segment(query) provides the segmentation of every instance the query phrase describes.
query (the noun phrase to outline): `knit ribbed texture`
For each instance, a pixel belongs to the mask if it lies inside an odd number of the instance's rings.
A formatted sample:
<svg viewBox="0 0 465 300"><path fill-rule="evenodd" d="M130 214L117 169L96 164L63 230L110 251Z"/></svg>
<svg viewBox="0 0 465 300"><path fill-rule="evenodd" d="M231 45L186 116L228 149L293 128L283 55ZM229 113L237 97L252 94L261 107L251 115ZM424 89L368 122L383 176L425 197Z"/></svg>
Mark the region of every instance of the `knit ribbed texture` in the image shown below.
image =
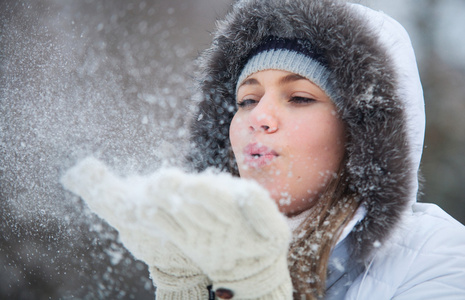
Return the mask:
<svg viewBox="0 0 465 300"><path fill-rule="evenodd" d="M186 270L181 269L171 270L170 274L154 265L149 266L150 275L157 289L164 290L185 290L193 288L202 287L207 288L211 283L205 275L201 273L193 274L186 262ZM169 259L168 257L165 259Z"/></svg>
<svg viewBox="0 0 465 300"><path fill-rule="evenodd" d="M244 278L242 280L233 282L215 282L213 286L214 291L220 288L225 288L234 292L234 299L279 299L281 300L292 299L292 283L288 269L287 258L287 253L283 253L283 255L278 258L275 263L259 273L253 276ZM270 292L270 287L279 287Z"/></svg>
<svg viewBox="0 0 465 300"><path fill-rule="evenodd" d="M185 289L171 290L161 289L157 288L156 293L156 300L207 300L209 294L207 288L202 286L198 286L196 287L192 287L189 289Z"/></svg>
<svg viewBox="0 0 465 300"><path fill-rule="evenodd" d="M154 266L149 266L150 273L156 287L156 300L207 300L209 295L208 286L211 284L206 277L201 275L195 276L188 276L184 277L174 276L170 274L166 274Z"/></svg>
<svg viewBox="0 0 465 300"><path fill-rule="evenodd" d="M333 99L334 89L331 85L329 79L330 73L328 69L316 60L306 55L296 51L285 49L272 49L260 52L250 58L244 67L238 79L236 87L236 92L242 82L249 76L257 72L271 69L291 72L307 78L321 88L329 97Z"/></svg>

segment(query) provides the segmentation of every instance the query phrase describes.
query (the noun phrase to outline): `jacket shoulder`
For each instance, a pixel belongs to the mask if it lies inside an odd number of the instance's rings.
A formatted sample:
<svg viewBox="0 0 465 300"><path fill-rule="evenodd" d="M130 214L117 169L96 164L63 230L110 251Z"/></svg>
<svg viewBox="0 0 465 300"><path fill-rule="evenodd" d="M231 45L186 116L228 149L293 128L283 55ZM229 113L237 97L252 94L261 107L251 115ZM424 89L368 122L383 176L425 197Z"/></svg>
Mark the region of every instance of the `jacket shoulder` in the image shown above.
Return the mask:
<svg viewBox="0 0 465 300"><path fill-rule="evenodd" d="M461 298L465 300L465 227L437 206L432 204L414 204L413 209L412 222L416 225L412 235L406 235L411 238L413 242L404 241L405 246L413 248L414 255L410 266L401 285L399 287L395 295L395 299L456 299Z"/></svg>
<svg viewBox="0 0 465 300"><path fill-rule="evenodd" d="M369 299L373 294L380 295L382 299L465 299L465 227L437 206L432 204L417 203L413 205L411 212L405 216L390 240L380 247L367 267L365 272L360 275L349 290L347 299Z"/></svg>

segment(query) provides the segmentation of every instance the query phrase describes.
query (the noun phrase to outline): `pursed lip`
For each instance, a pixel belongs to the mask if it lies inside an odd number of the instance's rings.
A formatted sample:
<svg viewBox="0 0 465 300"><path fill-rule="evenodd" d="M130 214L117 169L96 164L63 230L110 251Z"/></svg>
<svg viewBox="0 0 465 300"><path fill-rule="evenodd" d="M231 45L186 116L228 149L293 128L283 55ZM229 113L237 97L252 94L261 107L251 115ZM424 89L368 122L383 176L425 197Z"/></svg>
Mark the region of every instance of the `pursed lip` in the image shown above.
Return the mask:
<svg viewBox="0 0 465 300"><path fill-rule="evenodd" d="M265 166L269 164L276 158L279 156L277 152L272 149L271 148L259 143L251 143L245 147L243 152L244 154L244 162L247 166L256 168Z"/></svg>

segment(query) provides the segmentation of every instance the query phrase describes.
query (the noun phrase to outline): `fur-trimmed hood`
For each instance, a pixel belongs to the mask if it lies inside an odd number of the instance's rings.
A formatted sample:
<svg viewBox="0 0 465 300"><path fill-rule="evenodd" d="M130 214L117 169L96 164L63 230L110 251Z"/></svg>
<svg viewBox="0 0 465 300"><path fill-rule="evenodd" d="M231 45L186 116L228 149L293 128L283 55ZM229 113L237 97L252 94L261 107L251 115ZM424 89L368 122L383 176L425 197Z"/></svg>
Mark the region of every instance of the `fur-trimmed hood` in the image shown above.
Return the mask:
<svg viewBox="0 0 465 300"><path fill-rule="evenodd" d="M369 254L374 245L386 240L406 210L416 199L418 184L417 174L423 145L424 119L423 97L414 55L408 36L399 24L385 15L360 6L339 1L321 0L246 0L236 2L231 11L219 24L211 47L202 54L199 60L200 95L197 112L192 124L192 148L190 160L196 170L202 170L209 167L235 172L235 166L230 166L231 154L229 139L229 125L236 109L235 100L235 90L236 82L250 52L269 36L306 39L322 52L336 91L333 99L346 126L349 138L346 146L350 186L360 198L367 211L365 218L354 230L353 235L357 254Z"/></svg>

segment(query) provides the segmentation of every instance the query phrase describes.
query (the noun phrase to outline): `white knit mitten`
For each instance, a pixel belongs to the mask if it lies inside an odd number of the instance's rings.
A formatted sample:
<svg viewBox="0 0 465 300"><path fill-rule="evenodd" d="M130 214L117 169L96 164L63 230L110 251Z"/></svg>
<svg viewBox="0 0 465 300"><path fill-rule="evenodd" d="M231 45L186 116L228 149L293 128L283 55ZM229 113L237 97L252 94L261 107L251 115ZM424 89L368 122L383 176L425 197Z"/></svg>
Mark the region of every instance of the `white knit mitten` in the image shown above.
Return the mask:
<svg viewBox="0 0 465 300"><path fill-rule="evenodd" d="M287 263L287 256L290 233L284 217L279 211L276 204L270 197L267 191L254 182L232 177L228 174L208 172L197 174L188 174L176 169L166 169L158 172L151 177L148 189L155 205L151 205L138 212L148 228L157 227L162 232L208 275L218 296L225 295L227 300L232 293L235 299L292 299L292 286Z"/></svg>
<svg viewBox="0 0 465 300"><path fill-rule="evenodd" d="M143 209L155 209L149 204L156 195L149 195L147 178L143 177L120 178L114 175L100 162L91 158L83 161L68 171L62 178L62 183L67 189L83 198L91 209L118 231L122 243L135 257L147 263L153 281L157 288L157 299L171 299L175 300L196 299L208 299L208 291L207 287L210 283L208 277L177 247L160 234L160 232L149 226L150 220L141 220L154 213Z"/></svg>

